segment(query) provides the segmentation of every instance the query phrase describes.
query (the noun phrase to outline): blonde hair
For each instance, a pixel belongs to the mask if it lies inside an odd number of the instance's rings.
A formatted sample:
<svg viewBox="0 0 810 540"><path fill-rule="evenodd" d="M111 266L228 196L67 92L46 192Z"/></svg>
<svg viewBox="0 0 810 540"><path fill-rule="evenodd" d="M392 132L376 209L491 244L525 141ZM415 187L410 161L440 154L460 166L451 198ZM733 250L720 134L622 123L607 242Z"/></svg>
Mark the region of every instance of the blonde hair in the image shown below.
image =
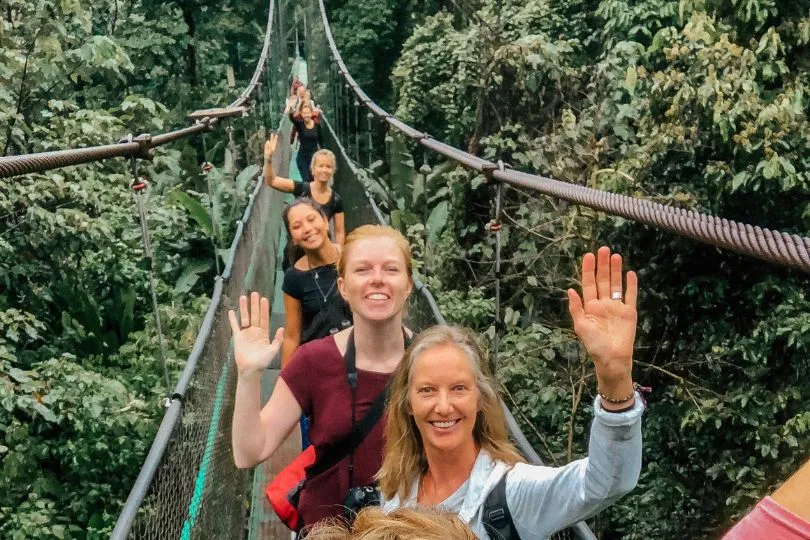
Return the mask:
<svg viewBox="0 0 810 540"><path fill-rule="evenodd" d="M310 169L314 168L317 158L321 156L326 156L331 160L333 167L333 175L337 170L337 163L335 154L331 150L325 149L320 149L313 154L310 164Z"/></svg>
<svg viewBox="0 0 810 540"><path fill-rule="evenodd" d="M345 272L347 261L350 257L353 245L357 242L365 239L374 238L390 238L395 244L400 251L405 261L407 274L410 280L413 270L413 265L411 249L410 245L407 239L398 231L389 226L379 225L362 225L349 233L346 237L337 263L338 275L345 278Z"/></svg>
<svg viewBox="0 0 810 540"><path fill-rule="evenodd" d="M425 472L428 466L420 433L412 416L409 397L409 389L414 362L424 352L435 347L448 345L456 347L467 357L473 372L479 393L479 409L473 431L473 436L477 445L494 459L504 462L509 466L525 461L509 440L505 418L497 391L497 386L482 352L471 332L458 326L436 325L422 332L411 344L393 377L391 385L391 394L387 408L387 422L385 432L385 448L383 462L377 476L381 491L387 500L397 495L405 499L414 479Z"/></svg>
<svg viewBox="0 0 810 540"><path fill-rule="evenodd" d="M359 512L353 524L348 527L343 521L335 520L321 522L308 531L306 540L476 540L475 536L469 528L455 513L429 508L412 509L400 508L388 514L376 507L368 507Z"/></svg>

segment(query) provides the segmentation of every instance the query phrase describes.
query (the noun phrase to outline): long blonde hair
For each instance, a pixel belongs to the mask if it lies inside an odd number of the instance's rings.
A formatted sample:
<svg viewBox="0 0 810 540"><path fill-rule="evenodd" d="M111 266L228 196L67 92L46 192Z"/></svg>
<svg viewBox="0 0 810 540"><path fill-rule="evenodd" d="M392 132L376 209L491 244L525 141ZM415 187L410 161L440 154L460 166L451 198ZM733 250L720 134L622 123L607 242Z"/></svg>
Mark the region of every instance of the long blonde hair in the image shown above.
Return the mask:
<svg viewBox="0 0 810 540"><path fill-rule="evenodd" d="M397 495L404 499L408 494L413 480L426 471L428 466L421 437L411 412L409 397L409 389L413 365L416 359L427 350L438 346L453 345L465 354L471 366L479 392L479 409L473 431L473 436L477 445L494 459L504 462L509 466L525 461L509 440L505 417L498 396L496 383L482 352L473 335L467 329L446 325L436 325L424 331L413 341L393 377L391 385L391 395L387 409L386 440L383 462L377 476L384 497L390 499Z"/></svg>
<svg viewBox="0 0 810 540"><path fill-rule="evenodd" d="M355 521L350 527L337 519L320 523L309 530L307 536L307 540L476 540L475 536L469 528L456 514L430 508L414 509L402 508L387 514L377 507L368 507L359 512Z"/></svg>

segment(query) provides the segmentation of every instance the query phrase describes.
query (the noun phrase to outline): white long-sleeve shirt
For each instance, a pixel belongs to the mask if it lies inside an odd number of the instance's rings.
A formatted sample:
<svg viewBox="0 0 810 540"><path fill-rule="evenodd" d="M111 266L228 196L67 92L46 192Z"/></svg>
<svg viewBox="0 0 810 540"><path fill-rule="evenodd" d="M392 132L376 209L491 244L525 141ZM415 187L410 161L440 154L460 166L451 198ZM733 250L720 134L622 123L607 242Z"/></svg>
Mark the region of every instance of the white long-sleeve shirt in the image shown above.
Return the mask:
<svg viewBox="0 0 810 540"><path fill-rule="evenodd" d="M637 393L634 409L623 413L613 413L602 410L598 396L594 404L595 415L589 441L588 457L574 461L562 467L537 466L520 463L510 469L505 463L493 460L484 450L479 453L468 480L439 506L455 512L470 526L474 534L483 540L492 540L483 527L482 510L486 497L494 488L503 475L507 475L506 488L507 504L517 531L522 540L546 538L555 532L597 513L634 488L639 478L642 456L641 418L644 408L643 401ZM398 495L382 504L383 510L390 511L403 506L412 507L417 505L418 478L414 478L408 497L401 501Z"/></svg>

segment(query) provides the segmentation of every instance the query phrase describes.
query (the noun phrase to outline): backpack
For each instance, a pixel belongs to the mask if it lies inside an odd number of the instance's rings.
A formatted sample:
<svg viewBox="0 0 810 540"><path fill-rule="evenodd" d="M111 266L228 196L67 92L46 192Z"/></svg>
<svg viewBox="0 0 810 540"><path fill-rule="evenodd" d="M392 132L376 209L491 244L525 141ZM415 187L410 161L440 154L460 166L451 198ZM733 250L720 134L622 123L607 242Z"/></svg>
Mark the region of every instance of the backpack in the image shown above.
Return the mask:
<svg viewBox="0 0 810 540"><path fill-rule="evenodd" d="M486 497L483 508L483 525L487 533L492 540L521 540L513 522L511 514L508 507L506 496L506 474L504 474L498 482L495 487Z"/></svg>
<svg viewBox="0 0 810 540"><path fill-rule="evenodd" d="M315 316L307 327L302 333L300 343L304 343L332 335L347 328L352 325L352 314L350 309L344 299L336 291L330 299Z"/></svg>

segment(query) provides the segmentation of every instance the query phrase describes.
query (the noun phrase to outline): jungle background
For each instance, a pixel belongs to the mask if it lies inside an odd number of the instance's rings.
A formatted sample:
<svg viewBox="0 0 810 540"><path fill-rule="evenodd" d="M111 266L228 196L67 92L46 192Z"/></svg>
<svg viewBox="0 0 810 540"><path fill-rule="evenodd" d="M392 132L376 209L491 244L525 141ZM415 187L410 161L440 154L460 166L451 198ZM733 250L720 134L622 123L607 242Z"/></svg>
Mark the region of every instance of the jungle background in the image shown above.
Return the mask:
<svg viewBox="0 0 810 540"><path fill-rule="evenodd" d="M336 41L352 74L369 94L407 123L453 145L523 170L804 235L810 230L810 128L806 116L810 70L810 2L769 0L589 0L334 0L326 2ZM621 252L641 281L635 379L654 387L644 425L644 466L639 487L590 523L600 538L714 538L810 456L810 354L810 317L806 276L564 203L508 189L504 214L504 311L506 327L498 363L505 396L545 461L560 464L585 454L595 384L588 360L572 334L563 292L575 283L580 255L604 243ZM121 160L4 180L0 201L0 538L100 538L108 535L155 434L165 393L127 162ZM258 55L266 18L264 2L193 0L95 0L3 0L0 4L0 143L6 155L113 142L129 133L156 132L183 125L188 111L227 102L238 90L227 85L226 68L231 65L239 82L249 78ZM242 208L256 156L227 153L220 129L205 156L216 164L219 220L206 215L208 196L197 166L202 148L184 142L161 149L148 167L152 243L172 383L184 363L202 318L215 272L209 236L214 222L225 223ZM448 319L493 336L493 238L483 228L492 215L493 188L469 173L414 152L416 165L427 159L434 171L420 184L416 175L387 196L397 224L411 236L425 277Z"/></svg>

